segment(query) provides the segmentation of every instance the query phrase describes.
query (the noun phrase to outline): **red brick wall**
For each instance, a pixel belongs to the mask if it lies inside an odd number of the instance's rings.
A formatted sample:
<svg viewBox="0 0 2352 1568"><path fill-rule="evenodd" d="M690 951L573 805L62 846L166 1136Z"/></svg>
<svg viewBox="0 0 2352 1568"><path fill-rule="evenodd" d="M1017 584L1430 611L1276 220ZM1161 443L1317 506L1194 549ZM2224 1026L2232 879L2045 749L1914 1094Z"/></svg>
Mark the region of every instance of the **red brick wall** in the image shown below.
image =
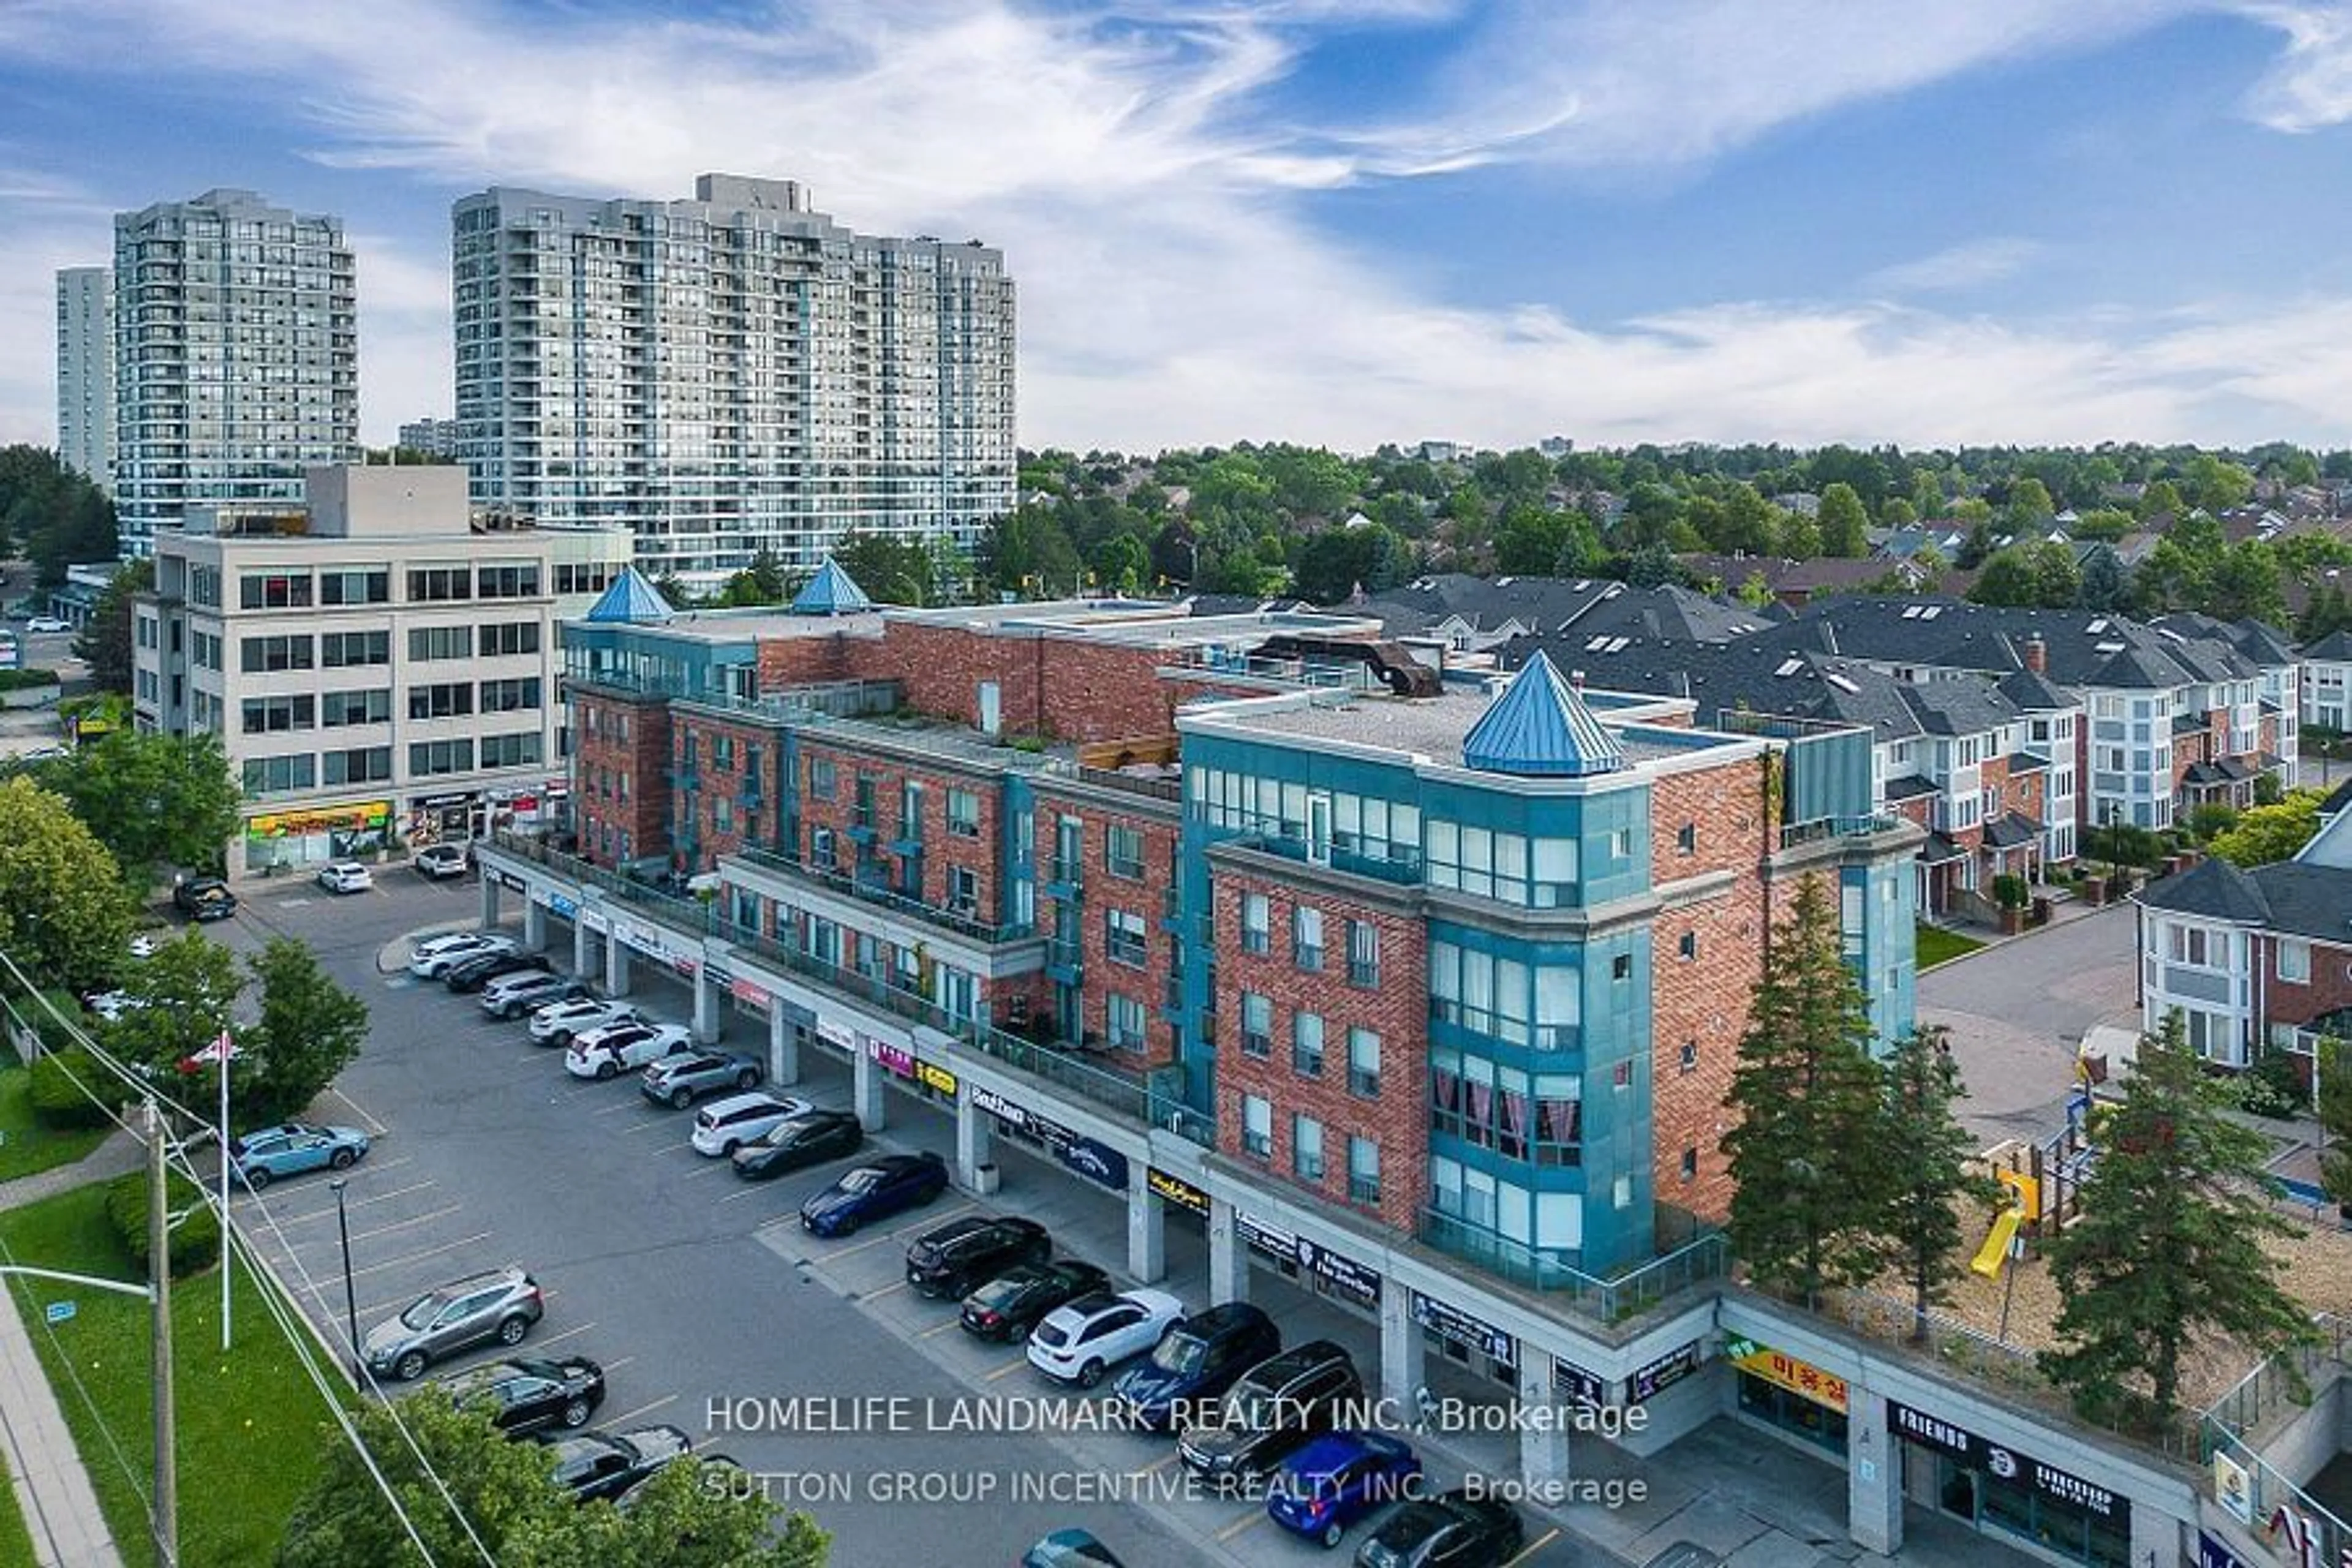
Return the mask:
<svg viewBox="0 0 2352 1568"><path fill-rule="evenodd" d="M696 852L689 872L698 873L714 868L719 856L735 853L747 843L764 847L772 843L777 825L776 762L781 743L777 730L743 721L725 720L703 713L681 714L673 720L673 766L682 767L688 740L694 740L697 756L698 788L689 795L674 799L674 805L690 823ZM740 801L750 752L759 750L761 804L749 815ZM716 764L717 742L723 737L732 748L732 761L724 769ZM720 826L720 802L727 812L726 826Z"/></svg>
<svg viewBox="0 0 2352 1568"><path fill-rule="evenodd" d="M579 849L584 857L604 862L620 858L617 841L611 856L604 850L604 828L630 835L629 858L667 857L670 852L671 787L668 777L671 719L667 706L658 700L633 701L575 689L571 695L573 712L572 796L579 823ZM619 781L626 779L625 799Z"/></svg>
<svg viewBox="0 0 2352 1568"><path fill-rule="evenodd" d="M873 779L877 848L892 865L892 886L898 886L898 858L887 855L887 845L900 835L904 785L910 781L922 784L921 826L923 843L921 900L929 904L946 904L951 867L964 867L979 872L979 919L995 921L1001 906L997 847L1001 840L1001 793L999 781L909 764L904 760L817 738L814 731L802 731L799 744L800 852L808 855L815 826L834 828L839 870L845 876L854 868L856 846L847 835L856 816L858 778ZM951 789L966 790L979 796L980 833L978 837L957 837L948 831L947 794ZM814 798L808 787L810 760L830 757L836 772L834 800Z"/></svg>
<svg viewBox="0 0 2352 1568"><path fill-rule="evenodd" d="M899 680L907 704L919 711L978 724L978 686L992 679L998 684L1001 726L1006 733L1045 732L1059 740L1086 742L1173 733L1173 709L1183 695L1155 678L1163 656L1150 648L1088 644L1066 637L983 634L964 626L892 621L879 641L844 640L841 677Z"/></svg>
<svg viewBox="0 0 2352 1568"><path fill-rule="evenodd" d="M1054 901L1041 910L1041 921L1051 933L1066 920L1072 921L1081 957L1080 1003L1087 1034L1108 1035L1109 995L1116 992L1137 998L1145 1007L1145 1050L1125 1059L1156 1067L1175 1060L1176 1027L1160 1017L1179 938L1160 926L1175 847L1181 831L1177 804L1139 801L1133 808L1111 808L1089 795L1083 798L1056 792L1043 783L1036 791L1035 830L1041 884L1053 856L1061 816L1074 816L1081 822L1082 898L1076 906ZM1145 958L1140 967L1111 960L1108 953L1108 914L1113 908L1141 917L1145 931ZM1142 837L1140 879L1111 875L1108 855L1108 831L1114 825L1137 829Z"/></svg>
<svg viewBox="0 0 2352 1568"><path fill-rule="evenodd" d="M1422 922L1320 893L1297 892L1276 880L1219 874L1215 897L1218 969L1217 1146L1244 1159L1242 1096L1263 1095L1273 1106L1273 1150L1266 1167L1273 1176L1297 1187L1291 1117L1300 1112L1322 1122L1326 1178L1315 1191L1333 1204L1348 1202L1348 1141L1352 1135L1370 1138L1380 1146L1381 1189L1377 1218L1408 1232L1428 1197L1427 955ZM1370 1027L1381 1036L1381 1074L1378 1098L1363 1099L1348 1092L1348 1029ZM1376 990L1355 986L1348 981L1346 921L1369 921L1380 931L1381 984ZM1292 910L1302 899L1323 911L1325 959L1321 973L1297 970L1290 942ZM1325 1017L1325 1063L1320 1079L1305 1078L1293 1069L1293 1017L1304 1010ZM1242 992L1263 994L1272 999L1271 1054L1262 1060L1242 1053ZM1264 892L1269 900L1270 950L1265 954L1244 953L1239 944L1243 892Z"/></svg>
<svg viewBox="0 0 2352 1568"><path fill-rule="evenodd" d="M1754 763L1744 762L1709 770L1660 777L1652 788L1652 873L1656 886L1708 872L1729 871L1737 880L1720 896L1659 913L1652 931L1653 1170L1655 1197L1717 1220L1726 1215L1732 1185L1720 1145L1738 1039L1746 1025L1746 1000L1759 973L1764 910L1759 867L1767 851ZM1686 856L1678 849L1677 832L1687 822L1696 826L1696 848ZM1696 1176L1686 1182L1681 1173L1684 1151L1696 1148ZM1681 1061L1684 1045L1696 1042L1696 1062L1686 1070ZM1683 957L1680 942L1686 932L1696 937L1696 955Z"/></svg>
<svg viewBox="0 0 2352 1568"><path fill-rule="evenodd" d="M757 647L757 680L760 692L772 692L786 687L853 679L858 650L879 645L876 638L852 638L841 633L814 637L780 637L762 640Z"/></svg>
<svg viewBox="0 0 2352 1568"><path fill-rule="evenodd" d="M2298 983L2283 980L2278 976L2276 950L2281 939L2271 933L2263 933L2255 942L2256 993L2263 997L2268 1022L2306 1026L2315 1019L2339 1009L2352 1007L2352 945L2309 941L2309 982Z"/></svg>

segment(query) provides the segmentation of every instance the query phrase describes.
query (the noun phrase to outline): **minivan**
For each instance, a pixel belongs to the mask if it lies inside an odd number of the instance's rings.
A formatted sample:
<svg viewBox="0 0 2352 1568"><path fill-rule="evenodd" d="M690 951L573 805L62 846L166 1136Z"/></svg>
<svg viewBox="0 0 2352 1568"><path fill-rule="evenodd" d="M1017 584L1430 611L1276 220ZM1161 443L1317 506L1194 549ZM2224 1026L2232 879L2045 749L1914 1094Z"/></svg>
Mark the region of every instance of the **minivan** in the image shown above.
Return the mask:
<svg viewBox="0 0 2352 1568"><path fill-rule="evenodd" d="M1123 1373L1113 1388L1139 1424L1153 1431L1164 1431L1175 1425L1175 1413L1189 1405L1197 1408L1223 1394L1244 1372L1281 1351L1280 1331L1264 1310L1251 1303L1237 1301L1217 1305L1190 1318L1161 1341L1150 1357Z"/></svg>
<svg viewBox="0 0 2352 1568"><path fill-rule="evenodd" d="M1222 1482L1249 1480L1266 1474L1304 1442L1338 1426L1342 1405L1363 1400L1363 1384L1347 1352L1333 1341L1318 1340L1295 1347L1251 1369L1234 1384L1213 1418L1184 1431L1178 1447L1184 1465L1194 1472Z"/></svg>

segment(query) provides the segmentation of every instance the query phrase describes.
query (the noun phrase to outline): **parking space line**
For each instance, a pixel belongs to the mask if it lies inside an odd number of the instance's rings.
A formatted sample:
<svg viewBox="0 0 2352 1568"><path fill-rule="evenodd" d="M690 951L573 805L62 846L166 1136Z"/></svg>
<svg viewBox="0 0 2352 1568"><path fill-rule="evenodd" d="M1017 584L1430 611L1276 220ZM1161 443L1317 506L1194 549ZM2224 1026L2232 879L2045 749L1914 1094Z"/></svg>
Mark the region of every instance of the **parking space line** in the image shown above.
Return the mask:
<svg viewBox="0 0 2352 1568"><path fill-rule="evenodd" d="M607 1374L631 1364L638 1359L633 1354L599 1363Z"/></svg>
<svg viewBox="0 0 2352 1568"><path fill-rule="evenodd" d="M1217 1532L1214 1538L1221 1544L1233 1539L1257 1524L1264 1522L1267 1516L1263 1510L1254 1510Z"/></svg>
<svg viewBox="0 0 2352 1568"><path fill-rule="evenodd" d="M723 1204L762 1195L763 1186L760 1184L747 1184L742 1191L731 1194L716 1201Z"/></svg>
<svg viewBox="0 0 2352 1568"><path fill-rule="evenodd" d="M859 1253L873 1247L898 1240L910 1232L936 1227L936 1224L976 1209L977 1204L966 1203L940 1214L926 1215L915 1224L872 1237L824 1254L822 1260L827 1263Z"/></svg>
<svg viewBox="0 0 2352 1568"><path fill-rule="evenodd" d="M614 1427L623 1427L677 1401L679 1395L672 1393L617 1416L610 1418L610 1426Z"/></svg>
<svg viewBox="0 0 2352 1568"><path fill-rule="evenodd" d="M856 1299L862 1303L871 1303L907 1289L907 1282L902 1277L886 1285L860 1294Z"/></svg>
<svg viewBox="0 0 2352 1568"><path fill-rule="evenodd" d="M665 1117L653 1117L642 1121L628 1124L621 1129L624 1134L632 1134L655 1128L675 1127L676 1123L672 1119ZM678 1146L690 1146L690 1139L688 1143ZM640 1106L628 1109L644 1109Z"/></svg>
<svg viewBox="0 0 2352 1568"><path fill-rule="evenodd" d="M1129 1472L1131 1478L1138 1479L1154 1474L1178 1462L1181 1457L1180 1451L1172 1449L1159 1459L1137 1471Z"/></svg>
<svg viewBox="0 0 2352 1568"><path fill-rule="evenodd" d="M534 1342L542 1348L587 1332L596 1326L593 1321L582 1324Z"/></svg>
<svg viewBox="0 0 2352 1568"><path fill-rule="evenodd" d="M491 1232L482 1232L437 1246L352 1270L352 1277L355 1279L427 1258L489 1239Z"/></svg>
<svg viewBox="0 0 2352 1568"><path fill-rule="evenodd" d="M698 1168L688 1172L686 1176L678 1179L690 1179L717 1174L731 1173L732 1167L731 1161L708 1160Z"/></svg>
<svg viewBox="0 0 2352 1568"><path fill-rule="evenodd" d="M352 1233L351 1239L355 1242L429 1222L458 1212L462 1205L453 1204L442 1208L387 1224L373 1229Z"/></svg>
<svg viewBox="0 0 2352 1568"><path fill-rule="evenodd" d="M990 1373L983 1374L982 1381L992 1384L1029 1365L1027 1358L1024 1355Z"/></svg>
<svg viewBox="0 0 2352 1568"><path fill-rule="evenodd" d="M961 1326L960 1318L951 1318L945 1321L919 1332L916 1337L921 1340L927 1340Z"/></svg>
<svg viewBox="0 0 2352 1568"><path fill-rule="evenodd" d="M387 1134L390 1131L389 1127L363 1107L345 1089L338 1088L332 1091L357 1113L372 1133L379 1135Z"/></svg>
<svg viewBox="0 0 2352 1568"><path fill-rule="evenodd" d="M1505 1568L1514 1568L1528 1560L1538 1552L1559 1537L1561 1531L1557 1527L1553 1527L1533 1542L1526 1547L1505 1564Z"/></svg>
<svg viewBox="0 0 2352 1568"><path fill-rule="evenodd" d="M634 1105L626 1101L621 1101L610 1106L600 1109L590 1113L593 1117L608 1116L643 1108L642 1104Z"/></svg>

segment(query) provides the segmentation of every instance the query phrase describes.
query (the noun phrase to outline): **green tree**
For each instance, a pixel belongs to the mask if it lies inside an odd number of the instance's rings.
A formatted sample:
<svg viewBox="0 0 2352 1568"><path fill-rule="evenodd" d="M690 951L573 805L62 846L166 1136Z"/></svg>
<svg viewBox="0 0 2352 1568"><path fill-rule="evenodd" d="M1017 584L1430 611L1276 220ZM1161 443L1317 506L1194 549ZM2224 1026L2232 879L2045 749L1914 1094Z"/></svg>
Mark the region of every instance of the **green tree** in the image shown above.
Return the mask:
<svg viewBox="0 0 2352 1568"><path fill-rule="evenodd" d="M475 1562L481 1554L442 1494L444 1486L493 1561L522 1568L819 1568L827 1556L827 1539L804 1514L782 1516L752 1489L730 1488L719 1468L686 1458L625 1517L604 1502L581 1507L552 1482L553 1451L539 1444L509 1442L479 1412L460 1410L428 1391L402 1399L398 1414L405 1438L384 1405L362 1402L353 1415L362 1443L435 1562ZM321 1435L329 1458L319 1478L298 1503L276 1557L277 1568L340 1568L362 1563L379 1568L409 1568L424 1561L360 1456L331 1427Z"/></svg>
<svg viewBox="0 0 2352 1568"><path fill-rule="evenodd" d="M1833 557L1858 558L1867 553L1866 530L1869 518L1863 500L1853 487L1843 482L1831 484L1822 492L1816 521L1821 532L1822 552Z"/></svg>
<svg viewBox="0 0 2352 1568"><path fill-rule="evenodd" d="M2091 548L2081 563L2079 607L2095 611L2117 611L2123 608L2129 597L2129 583L2119 556L2113 549L2102 544Z"/></svg>
<svg viewBox="0 0 2352 1568"><path fill-rule="evenodd" d="M2276 805L2256 805L2244 811L2232 827L2215 836L2210 846L2212 854L2243 868L2291 858L2318 830L2318 812L2326 794L2319 789L2304 789L2288 793Z"/></svg>
<svg viewBox="0 0 2352 1568"><path fill-rule="evenodd" d="M179 1086L172 1091L193 1107L212 1105L217 1084L211 1068L185 1066L231 1026L243 983L234 951L199 936L193 929L163 944L131 974L126 989L146 1005L127 1010L106 1028L107 1044L121 1057L153 1070L159 1080Z"/></svg>
<svg viewBox="0 0 2352 1568"><path fill-rule="evenodd" d="M2212 570L2206 599L2199 607L2210 616L2227 621L2252 619L2283 626L2288 620L2284 590L2284 577L2277 556L2270 545L2258 540L2247 540L2227 549Z"/></svg>
<svg viewBox="0 0 2352 1568"><path fill-rule="evenodd" d="M772 552L761 550L748 565L727 581L714 597L713 603L723 607L742 607L782 605L791 597L782 563Z"/></svg>
<svg viewBox="0 0 2352 1568"><path fill-rule="evenodd" d="M1084 567L1067 532L1049 508L1026 505L998 520L982 535L977 565L982 576L997 589L1012 594L1047 597L1069 593L1082 579Z"/></svg>
<svg viewBox="0 0 2352 1568"><path fill-rule="evenodd" d="M2322 1037L2315 1053L2316 1113L2325 1135L2320 1158L2323 1191L2342 1209L2352 1208L2352 1055L2344 1040L2333 1036Z"/></svg>
<svg viewBox="0 0 2352 1568"><path fill-rule="evenodd" d="M1890 1186L1885 1079L1868 1052L1872 1028L1860 983L1843 959L1839 910L1817 874L1801 882L1786 919L1770 934L1738 1052L1728 1100L1740 1119L1722 1141L1736 1185L1729 1214L1730 1243L1756 1282L1815 1305L1825 1289L1868 1279L1881 1268L1885 1242L1872 1232Z"/></svg>
<svg viewBox="0 0 2352 1568"><path fill-rule="evenodd" d="M1540 575L1552 574L1570 542L1572 513L1547 510L1534 504L1519 503L1508 507L1496 532L1495 568L1499 574Z"/></svg>
<svg viewBox="0 0 2352 1568"><path fill-rule="evenodd" d="M120 567L97 602L89 620L73 643L74 654L89 664L91 682L100 690L131 695L133 671L132 625L133 600L137 594L152 591L154 580L152 558L142 558Z"/></svg>
<svg viewBox="0 0 2352 1568"><path fill-rule="evenodd" d="M922 540L854 531L841 539L831 552L835 562L876 604L919 607L933 602L932 556Z"/></svg>
<svg viewBox="0 0 2352 1568"><path fill-rule="evenodd" d="M2018 479L2010 487L2008 501L2004 512L2005 521L2013 531L2025 531L2042 528L2054 515L2055 508L2048 488L2038 479L2028 477Z"/></svg>
<svg viewBox="0 0 2352 1568"><path fill-rule="evenodd" d="M2142 493L2137 510L2138 519L2145 521L2168 514L2176 516L2187 509L2180 491L2171 481L2159 479L2147 484Z"/></svg>
<svg viewBox="0 0 2352 1568"><path fill-rule="evenodd" d="M367 1005L324 973L308 943L281 936L247 959L248 973L261 989L257 1021L238 1033L238 1067L232 1084L251 1122L273 1121L300 1112L359 1055L369 1027Z"/></svg>
<svg viewBox="0 0 2352 1568"><path fill-rule="evenodd" d="M19 774L0 780L0 948L38 981L77 991L110 983L121 961L134 912L113 858L62 797Z"/></svg>
<svg viewBox="0 0 2352 1568"><path fill-rule="evenodd" d="M2245 502L2252 493L2253 476L2245 468L2210 453L2200 453L2190 459L2182 473L2182 491L2191 504L2215 515Z"/></svg>
<svg viewBox="0 0 2352 1568"><path fill-rule="evenodd" d="M1994 605L2030 606L2040 602L2040 585L2027 551L2014 546L1997 552L1986 559L1977 580L1967 595L1974 603Z"/></svg>
<svg viewBox="0 0 2352 1568"><path fill-rule="evenodd" d="M1900 1151L1876 1227L1891 1258L1911 1288L1920 1337L1925 1335L1927 1311L1949 1299L1949 1285L1957 1274L1964 1228L1958 1207L1965 1202L1988 1206L1998 1200L1998 1185L1973 1171L1974 1141L1956 1118L1953 1106L1966 1095L1945 1029L1932 1026L1898 1040L1884 1064L1887 1099L1884 1135L1886 1148Z"/></svg>
<svg viewBox="0 0 2352 1568"><path fill-rule="evenodd" d="M2183 1351L2217 1331L2260 1355L2284 1349L2306 1332L2305 1312L2281 1284L2282 1266L2263 1245L2293 1230L2269 1205L2268 1140L2230 1119L2230 1094L2187 1046L2181 1015L2175 1009L2155 1035L2143 1037L2122 1095L2099 1132L2099 1155L2080 1192L2080 1214L2051 1244L2049 1255L2063 1304L2054 1326L2061 1349L2041 1352L2040 1365L2093 1419L2114 1420L2141 1410L2168 1424L2179 1410Z"/></svg>
<svg viewBox="0 0 2352 1568"><path fill-rule="evenodd" d="M1130 533L1118 533L1109 536L1096 546L1087 558L1096 584L1106 591L1125 595L1138 593L1146 586L1149 574L1149 555L1143 542Z"/></svg>
<svg viewBox="0 0 2352 1568"><path fill-rule="evenodd" d="M1640 546L1627 558L1625 580L1633 587L1644 589L1682 584L1684 575L1681 566L1664 541L1652 541Z"/></svg>
<svg viewBox="0 0 2352 1568"><path fill-rule="evenodd" d="M241 785L229 771L217 737L208 732L186 735L150 733L126 728L115 730L39 768L41 781L67 798L74 811L114 856L127 885L137 892L148 888L158 868L177 865L215 874L222 867L226 844L237 830L243 799Z"/></svg>

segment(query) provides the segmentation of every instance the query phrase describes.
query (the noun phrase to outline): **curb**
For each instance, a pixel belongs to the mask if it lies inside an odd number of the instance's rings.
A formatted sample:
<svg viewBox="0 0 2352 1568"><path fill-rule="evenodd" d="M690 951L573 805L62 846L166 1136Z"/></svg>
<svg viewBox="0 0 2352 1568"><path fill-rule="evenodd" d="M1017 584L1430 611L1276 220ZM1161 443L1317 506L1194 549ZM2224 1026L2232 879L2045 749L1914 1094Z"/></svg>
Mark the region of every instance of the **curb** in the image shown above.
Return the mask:
<svg viewBox="0 0 2352 1568"><path fill-rule="evenodd" d="M418 941L434 936L479 929L479 920L461 920L436 923L417 929L393 939L380 949L375 960L376 968L380 973L388 975L404 972Z"/></svg>

